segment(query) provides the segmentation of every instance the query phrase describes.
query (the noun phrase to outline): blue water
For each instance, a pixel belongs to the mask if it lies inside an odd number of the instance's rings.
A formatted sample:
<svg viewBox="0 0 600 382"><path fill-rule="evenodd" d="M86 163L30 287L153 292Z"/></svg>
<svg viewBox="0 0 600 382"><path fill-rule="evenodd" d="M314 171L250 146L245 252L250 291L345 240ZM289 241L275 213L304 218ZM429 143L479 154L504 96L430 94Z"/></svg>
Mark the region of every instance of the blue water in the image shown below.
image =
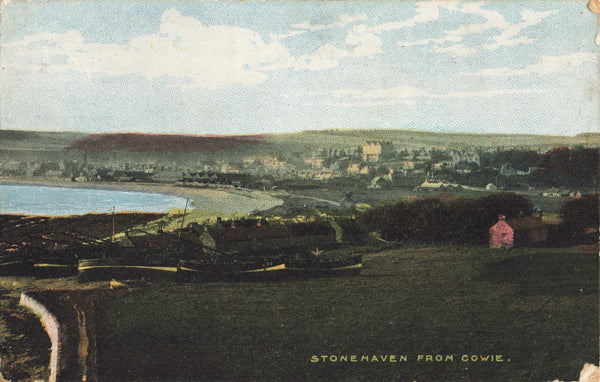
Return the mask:
<svg viewBox="0 0 600 382"><path fill-rule="evenodd" d="M62 215L81 214L94 212L103 213L112 212L113 205L116 211L163 212L167 211L171 208L185 208L186 199L177 196L139 192L62 187L18 185L9 185L1 184L0 189L0 213L22 213L30 215Z"/></svg>

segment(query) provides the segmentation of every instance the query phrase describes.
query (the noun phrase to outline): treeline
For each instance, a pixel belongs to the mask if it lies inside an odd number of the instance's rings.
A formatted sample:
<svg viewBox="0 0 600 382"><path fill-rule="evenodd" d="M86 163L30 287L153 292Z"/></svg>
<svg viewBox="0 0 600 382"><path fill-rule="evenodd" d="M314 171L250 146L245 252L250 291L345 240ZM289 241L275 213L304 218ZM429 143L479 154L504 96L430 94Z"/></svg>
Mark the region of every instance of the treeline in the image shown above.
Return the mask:
<svg viewBox="0 0 600 382"><path fill-rule="evenodd" d="M358 218L373 232L378 232L384 240L428 243L486 245L489 241L489 228L498 221L498 215L505 215L507 220L521 216L531 216L534 212L532 203L527 196L510 193L498 193L481 198L473 199L449 196L443 197L424 197L416 198L394 204L382 206L366 211ZM598 239L599 213L599 193L578 198L569 198L562 205L560 211L561 224L548 225L549 235L546 245L555 246L567 246L582 243L596 243Z"/></svg>
<svg viewBox="0 0 600 382"><path fill-rule="evenodd" d="M570 244L575 243L598 243L598 229L600 222L599 204L600 194L596 193L597 194L587 195L580 198L569 198L562 204L559 213L561 220L561 237L563 241Z"/></svg>
<svg viewBox="0 0 600 382"><path fill-rule="evenodd" d="M595 186L600 178L600 148L573 148L561 146L552 149L543 154L539 154L533 151L510 150L493 153L481 153L481 168L500 168L504 164L518 170L527 171L530 167L539 169L528 177L528 182L540 186L569 187Z"/></svg>
<svg viewBox="0 0 600 382"><path fill-rule="evenodd" d="M572 149L568 147L561 146L548 151L543 156L540 165L540 172L547 175L561 175L569 177L573 177L579 179L593 179L597 181L600 174L600 148L586 149Z"/></svg>
<svg viewBox="0 0 600 382"><path fill-rule="evenodd" d="M482 153L480 157L481 161L481 167L488 168L494 167L499 169L504 165L508 165L516 170L526 171L531 167L538 167L542 161L545 154L538 154L537 152L529 150L529 151L516 150L512 149L513 150L508 150L491 153L487 152Z"/></svg>
<svg viewBox="0 0 600 382"><path fill-rule="evenodd" d="M361 214L360 218L372 231L379 232L382 238L386 240L454 244L467 244L482 245L487 243L489 239L489 229L498 219L498 215L505 215L507 219L517 217L521 215L530 216L533 212L533 205L527 196L519 195L512 193L497 193L478 199L462 198L449 196L440 198L422 197L383 206L369 210Z"/></svg>

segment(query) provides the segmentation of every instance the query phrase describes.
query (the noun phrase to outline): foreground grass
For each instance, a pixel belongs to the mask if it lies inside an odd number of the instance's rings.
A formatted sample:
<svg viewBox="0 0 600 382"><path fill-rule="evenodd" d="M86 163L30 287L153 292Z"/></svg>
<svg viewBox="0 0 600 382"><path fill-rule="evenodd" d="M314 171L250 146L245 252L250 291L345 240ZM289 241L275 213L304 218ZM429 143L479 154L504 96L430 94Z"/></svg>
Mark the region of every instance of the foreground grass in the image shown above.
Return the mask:
<svg viewBox="0 0 600 382"><path fill-rule="evenodd" d="M365 268L361 277L265 283L158 284L114 298L105 307L104 319L98 322L98 363L102 380L392 380L447 381L513 381L576 380L584 362L597 363L598 356L598 255L556 250L526 250L499 251L468 247L413 246L365 255ZM394 363L384 362L311 362L312 355L393 355L407 355L407 362ZM503 362L462 362L461 355L503 355ZM419 355L453 355L453 361L439 362L417 361Z"/></svg>

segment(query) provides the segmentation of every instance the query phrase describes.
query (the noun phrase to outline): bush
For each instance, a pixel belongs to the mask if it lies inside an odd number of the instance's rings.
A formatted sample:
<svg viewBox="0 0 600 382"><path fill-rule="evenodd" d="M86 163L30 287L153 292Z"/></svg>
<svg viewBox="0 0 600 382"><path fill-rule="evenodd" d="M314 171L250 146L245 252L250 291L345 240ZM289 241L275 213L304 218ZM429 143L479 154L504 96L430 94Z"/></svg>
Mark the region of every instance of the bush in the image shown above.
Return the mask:
<svg viewBox="0 0 600 382"><path fill-rule="evenodd" d="M469 244L481 245L488 242L488 230L497 220L499 215L505 215L508 219L522 215L529 216L533 213L533 205L527 196L519 195L512 193L498 193L479 199L473 199L453 197L447 198L430 198L422 197L390 205L383 206L367 211L360 215L360 219L373 231L379 232L384 239L389 240L436 243Z"/></svg>
<svg viewBox="0 0 600 382"><path fill-rule="evenodd" d="M600 194L596 193L597 194L587 195L580 198L569 198L563 203L560 209L559 216L561 220L560 232L562 239L571 244L581 242L587 239L597 240L597 232L599 225L599 198ZM595 228L595 232L586 239L586 230Z"/></svg>

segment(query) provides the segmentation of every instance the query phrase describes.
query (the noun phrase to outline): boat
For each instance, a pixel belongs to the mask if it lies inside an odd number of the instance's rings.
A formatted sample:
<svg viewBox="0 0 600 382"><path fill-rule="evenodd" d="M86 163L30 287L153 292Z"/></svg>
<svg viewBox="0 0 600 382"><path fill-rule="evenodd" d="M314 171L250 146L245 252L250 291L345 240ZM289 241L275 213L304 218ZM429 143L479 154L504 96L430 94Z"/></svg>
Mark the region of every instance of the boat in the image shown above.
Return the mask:
<svg viewBox="0 0 600 382"><path fill-rule="evenodd" d="M56 250L58 251L48 251L36 257L33 266L33 274L37 279L68 277L77 275L78 259L71 251Z"/></svg>
<svg viewBox="0 0 600 382"><path fill-rule="evenodd" d="M49 263L44 263L35 263L33 266L33 274L36 278L40 279L49 278L56 278L74 276L78 275L78 268L77 264L71 264Z"/></svg>
<svg viewBox="0 0 600 382"><path fill-rule="evenodd" d="M287 275L293 278L305 278L328 277L337 277L358 276L362 268L362 254L340 259L326 259L316 256L291 260L286 262L285 271Z"/></svg>
<svg viewBox="0 0 600 382"><path fill-rule="evenodd" d="M148 262L134 262L130 259L120 258L111 258L109 259L91 259L79 260L77 271L80 282L97 281L127 280L151 278L149 279L176 279L177 269L176 264L152 264Z"/></svg>
<svg viewBox="0 0 600 382"><path fill-rule="evenodd" d="M178 276L180 280L207 281L263 281L277 279L280 277L285 269L285 263L282 258L262 259L249 259L221 258L213 261L207 258L196 260L180 260L178 264Z"/></svg>
<svg viewBox="0 0 600 382"><path fill-rule="evenodd" d="M0 276L26 276L30 275L33 271L34 263L30 259L26 258L22 258L15 256L0 256Z"/></svg>

